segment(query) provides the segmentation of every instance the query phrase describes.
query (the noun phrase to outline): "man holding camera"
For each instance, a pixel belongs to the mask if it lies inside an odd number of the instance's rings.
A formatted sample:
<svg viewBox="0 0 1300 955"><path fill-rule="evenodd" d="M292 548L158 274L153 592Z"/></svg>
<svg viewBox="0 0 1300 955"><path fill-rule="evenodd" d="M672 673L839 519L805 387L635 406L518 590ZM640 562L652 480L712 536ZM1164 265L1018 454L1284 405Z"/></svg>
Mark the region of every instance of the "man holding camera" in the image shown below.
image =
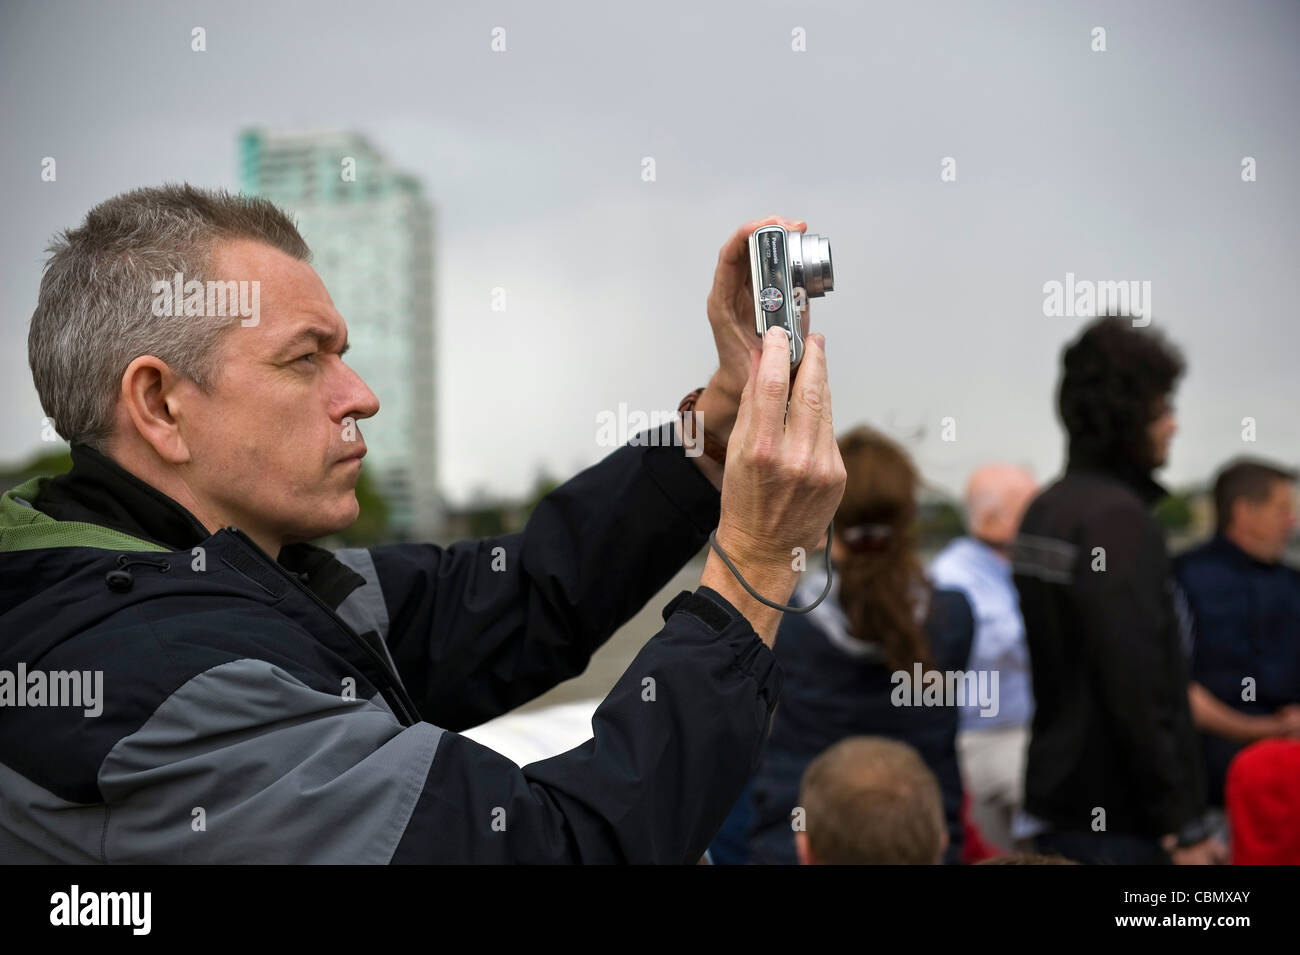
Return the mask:
<svg viewBox="0 0 1300 955"><path fill-rule="evenodd" d="M846 478L834 438L823 339L811 335L792 387L788 340L780 330L756 337L744 247L749 233L776 217L745 225L723 246L707 308L721 363L693 406L720 462L683 454L672 423L657 440L622 447L542 499L522 533L448 546L407 544L331 553L306 542L345 528L358 516L354 487L365 450L348 429L379 411L376 397L342 360L348 334L293 223L268 201L181 186L137 190L104 202L52 246L29 336L29 358L43 407L72 447L72 472L31 481L0 498L0 671L102 672L102 714L57 705L9 709L0 725L0 860L11 862L695 862L755 767L781 684L770 649L781 613L754 599L712 552L698 587L665 606L664 621L593 716L594 738L574 750L521 768L457 733L520 705L583 669L593 652L699 551L711 531L757 594L784 603L795 588L792 549L820 546ZM260 283L259 321L151 315L151 282L176 272L206 280Z"/></svg>

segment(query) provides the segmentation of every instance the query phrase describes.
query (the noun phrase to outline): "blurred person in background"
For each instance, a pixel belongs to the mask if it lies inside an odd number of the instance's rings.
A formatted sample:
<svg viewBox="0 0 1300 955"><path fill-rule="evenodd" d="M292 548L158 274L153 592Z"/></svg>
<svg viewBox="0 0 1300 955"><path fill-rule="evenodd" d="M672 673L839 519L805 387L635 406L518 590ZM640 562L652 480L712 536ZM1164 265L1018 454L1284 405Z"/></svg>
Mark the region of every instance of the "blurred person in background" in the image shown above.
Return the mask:
<svg viewBox="0 0 1300 955"><path fill-rule="evenodd" d="M1225 796L1227 818L1230 826L1231 860L1234 865L1300 865L1300 739L1267 739L1248 745L1233 758L1226 773Z"/></svg>
<svg viewBox="0 0 1300 955"><path fill-rule="evenodd" d="M1206 767L1207 799L1211 806L1223 806L1227 766L1246 744L1272 737L1300 737L1300 572L1282 562L1296 524L1294 501L1296 472L1260 460L1238 460L1223 468L1213 485L1217 528L1210 540L1177 557L1173 566L1186 607L1191 657L1190 703L1193 721L1202 734Z"/></svg>
<svg viewBox="0 0 1300 955"><path fill-rule="evenodd" d="M1185 366L1179 353L1159 335L1114 316L1093 320L1065 350L1057 406L1069 440L1066 472L1030 503L1012 556L1030 653L1035 706L1026 772L1025 821L1039 851L1087 862L1146 863L1222 861L1222 847L1210 837L1214 820L1206 813L1202 761L1188 705L1188 673L1175 612L1172 571L1162 530L1149 511L1167 493L1150 475L1166 462L1176 424L1171 396Z"/></svg>
<svg viewBox="0 0 1300 955"><path fill-rule="evenodd" d="M853 737L839 741L812 761L803 775L798 804L804 811L805 827L795 833L796 854L800 865L940 865L948 840L941 794L937 779L912 747L894 740L868 737Z"/></svg>
<svg viewBox="0 0 1300 955"><path fill-rule="evenodd" d="M957 744L963 782L970 800L972 820L985 838L1003 849L1013 848L1012 823L1022 803L1025 760L1033 705L1028 649L1009 555L1024 511L1038 488L1033 476L1021 467L995 464L978 468L968 480L964 498L968 535L954 539L933 559L928 572L936 585L961 591L971 603L975 618L975 632L969 668L999 672L999 707L995 713L981 715L982 708L973 701L960 709Z"/></svg>
<svg viewBox="0 0 1300 955"><path fill-rule="evenodd" d="M751 859L760 864L792 864L797 862L792 813L798 803L801 777L814 758L844 738L864 735L885 737L912 745L939 781L948 838L944 861L955 862L961 858L963 794L956 753L957 709L951 706L900 706L893 703L898 670L910 675L916 662L925 670L957 671L966 668L975 624L968 601L959 592L934 588L926 579L914 540L919 476L909 456L895 442L867 427L858 427L838 441L847 474L846 490L835 516L831 553L837 571L833 588L824 602L807 615L785 614L773 649L784 674L783 694L762 761L752 783ZM796 592L795 605L811 604L825 586L825 572L812 559Z"/></svg>

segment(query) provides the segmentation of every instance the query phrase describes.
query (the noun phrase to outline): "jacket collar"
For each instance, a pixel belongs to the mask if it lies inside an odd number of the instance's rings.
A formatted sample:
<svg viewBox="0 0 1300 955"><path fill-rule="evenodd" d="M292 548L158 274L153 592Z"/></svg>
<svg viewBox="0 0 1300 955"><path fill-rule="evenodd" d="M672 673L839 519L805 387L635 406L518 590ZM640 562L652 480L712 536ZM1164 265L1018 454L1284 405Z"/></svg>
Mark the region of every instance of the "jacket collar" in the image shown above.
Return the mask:
<svg viewBox="0 0 1300 955"><path fill-rule="evenodd" d="M1088 456L1077 451L1071 451L1066 469L1067 473L1093 473L1109 478L1126 486L1138 496L1146 507L1150 507L1169 494L1165 487L1153 479L1150 473L1125 458L1115 458L1104 460Z"/></svg>
<svg viewBox="0 0 1300 955"><path fill-rule="evenodd" d="M1221 531L1216 530L1209 543L1209 550L1227 560L1235 562L1242 566L1260 568L1271 568L1277 566L1277 562L1272 562L1261 560L1248 553L1230 539Z"/></svg>
<svg viewBox="0 0 1300 955"><path fill-rule="evenodd" d="M47 481L32 505L55 520L84 522L103 526L174 549L190 549L210 536L210 532L184 507L91 447L74 442L71 446L72 469Z"/></svg>
<svg viewBox="0 0 1300 955"><path fill-rule="evenodd" d="M86 445L73 443L70 449L73 466L70 471L46 480L32 505L53 519L100 525L173 550L190 550L210 537L212 533L186 508L101 453ZM364 578L337 560L329 550L304 543L282 547L277 563L334 609L354 590L366 583Z"/></svg>

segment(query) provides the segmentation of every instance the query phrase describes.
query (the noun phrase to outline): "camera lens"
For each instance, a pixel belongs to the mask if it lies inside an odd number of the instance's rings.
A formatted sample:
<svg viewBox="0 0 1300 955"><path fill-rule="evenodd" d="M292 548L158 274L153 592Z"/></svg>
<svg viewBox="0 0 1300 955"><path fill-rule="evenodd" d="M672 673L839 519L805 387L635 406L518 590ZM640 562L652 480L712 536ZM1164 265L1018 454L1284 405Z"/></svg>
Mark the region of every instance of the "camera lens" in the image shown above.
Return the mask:
<svg viewBox="0 0 1300 955"><path fill-rule="evenodd" d="M793 281L795 285L803 288L808 297L820 297L834 290L833 269L829 239L818 234L804 234L790 232L790 255Z"/></svg>

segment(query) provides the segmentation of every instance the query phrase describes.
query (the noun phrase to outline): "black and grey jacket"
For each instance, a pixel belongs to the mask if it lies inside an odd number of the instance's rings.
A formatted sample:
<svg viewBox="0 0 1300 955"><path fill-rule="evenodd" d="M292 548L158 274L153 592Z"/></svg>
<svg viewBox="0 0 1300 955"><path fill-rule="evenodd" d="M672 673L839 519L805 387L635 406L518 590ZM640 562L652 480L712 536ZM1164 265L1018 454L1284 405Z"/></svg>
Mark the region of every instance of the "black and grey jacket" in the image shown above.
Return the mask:
<svg viewBox="0 0 1300 955"><path fill-rule="evenodd" d="M1014 550L1014 571L1029 647L1036 704L1026 770L1026 811L1061 830L1117 833L1154 839L1198 825L1204 814L1203 770L1188 703L1188 672L1173 600L1173 576L1162 530L1149 510L1166 493L1149 475L1121 465L1081 460L1076 454L1064 475L1034 499L1024 516Z"/></svg>
<svg viewBox="0 0 1300 955"><path fill-rule="evenodd" d="M180 506L93 450L75 445L69 475L35 479L0 498L0 862L310 862L585 862L690 863L699 858L756 766L782 681L772 654L733 606L709 588L682 593L664 609L665 627L648 642L593 716L594 739L566 753L521 767L457 733L508 711L583 670L592 654L699 550L719 517L719 494L673 442L673 424L582 472L540 501L523 532L450 546L408 544L330 552L307 544L286 547L275 561L234 527L211 534ZM58 673L102 674L101 713L54 698Z"/></svg>

